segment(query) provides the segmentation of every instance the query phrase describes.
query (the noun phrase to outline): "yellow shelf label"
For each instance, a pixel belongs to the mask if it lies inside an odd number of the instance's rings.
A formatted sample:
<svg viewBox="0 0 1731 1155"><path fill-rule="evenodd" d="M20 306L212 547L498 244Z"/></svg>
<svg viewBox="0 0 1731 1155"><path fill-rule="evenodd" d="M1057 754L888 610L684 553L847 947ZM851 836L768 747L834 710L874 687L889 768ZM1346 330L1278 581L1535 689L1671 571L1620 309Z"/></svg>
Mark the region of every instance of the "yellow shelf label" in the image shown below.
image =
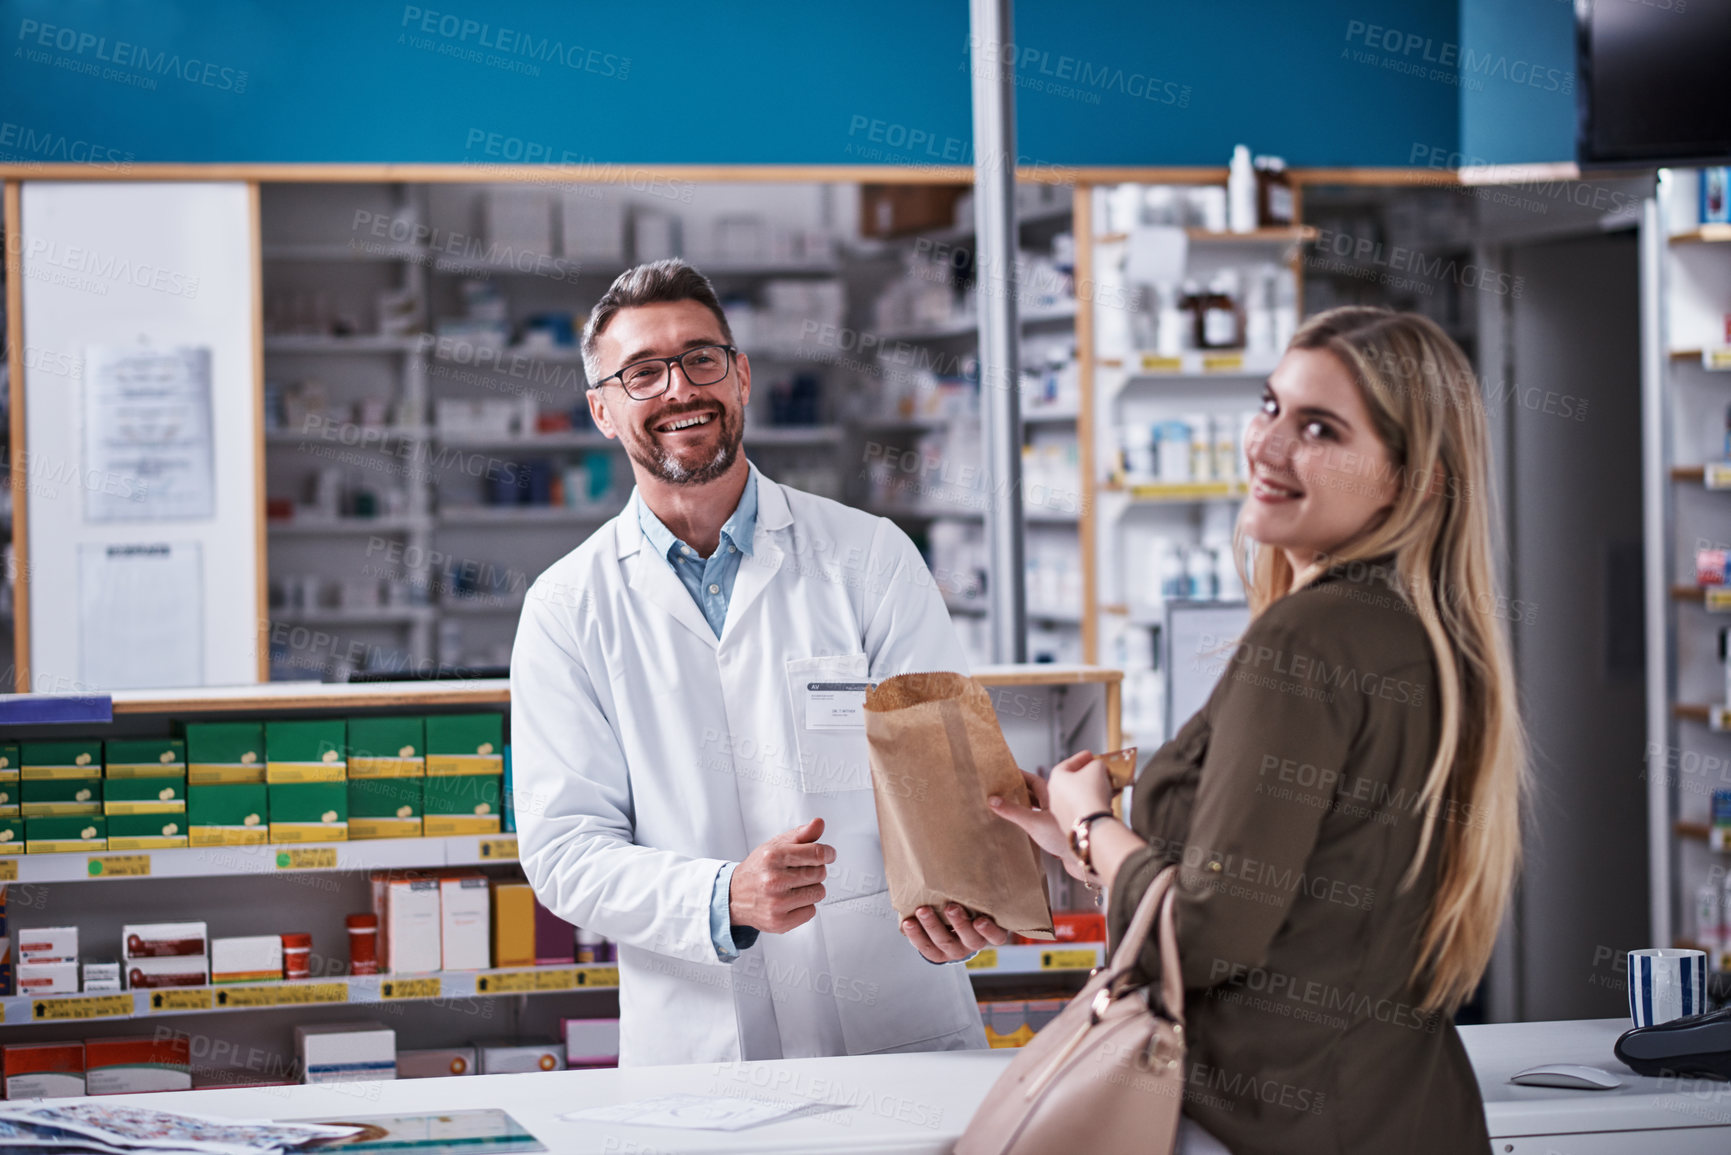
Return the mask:
<svg viewBox="0 0 1731 1155"><path fill-rule="evenodd" d="M1202 359L1203 371L1208 372L1218 372L1237 371L1242 369L1244 365L1244 358L1242 354L1235 353L1231 354L1222 354L1204 355Z"/></svg>
<svg viewBox="0 0 1731 1155"><path fill-rule="evenodd" d="M972 958L965 962L966 969L973 970L992 970L998 966L998 952L993 948L985 948L980 951Z"/></svg>
<svg viewBox="0 0 1731 1155"><path fill-rule="evenodd" d="M37 999L32 1002L32 1021L67 1021L132 1015L134 1008L131 994L110 994Z"/></svg>
<svg viewBox="0 0 1731 1155"><path fill-rule="evenodd" d="M1226 481L1200 481L1145 484L1128 487L1131 497L1138 500L1189 500L1198 498L1231 496L1235 487L1234 483Z"/></svg>
<svg viewBox="0 0 1731 1155"><path fill-rule="evenodd" d="M379 989L381 1000L418 999L440 998L442 989L441 979L437 977L422 977L420 978L387 978L381 982Z"/></svg>
<svg viewBox="0 0 1731 1155"><path fill-rule="evenodd" d="M1731 708L1716 705L1709 708L1709 724L1711 731L1722 732L1731 727Z"/></svg>
<svg viewBox="0 0 1731 1155"><path fill-rule="evenodd" d="M1731 587L1711 587L1706 589L1704 601L1706 608L1709 612L1731 612Z"/></svg>
<svg viewBox="0 0 1731 1155"><path fill-rule="evenodd" d="M619 983L619 973L616 966L581 966L574 970L574 986L579 987L617 987Z"/></svg>
<svg viewBox="0 0 1731 1155"><path fill-rule="evenodd" d="M328 846L322 847L303 847L278 850L275 857L277 870L316 869L335 869L337 865L337 848Z"/></svg>
<svg viewBox="0 0 1731 1155"><path fill-rule="evenodd" d="M1704 349L1702 355L1702 362L1705 369L1714 371L1731 369L1731 347L1722 346Z"/></svg>
<svg viewBox="0 0 1731 1155"><path fill-rule="evenodd" d="M257 987L237 987L215 991L215 1004L222 1008L247 1008L326 1003L346 1003L348 999L348 987L345 982L328 983L261 985Z"/></svg>
<svg viewBox="0 0 1731 1155"><path fill-rule="evenodd" d="M1731 488L1731 462L1716 462L1703 465L1703 484L1708 489L1724 489Z"/></svg>
<svg viewBox="0 0 1731 1155"><path fill-rule="evenodd" d="M142 877L151 875L151 856L146 854L114 855L91 856L87 863L87 872L90 877Z"/></svg>
<svg viewBox="0 0 1731 1155"><path fill-rule="evenodd" d="M207 1011L213 1008L213 992L208 988L171 988L152 991L149 1001L150 1013L169 1012Z"/></svg>
<svg viewBox="0 0 1731 1155"><path fill-rule="evenodd" d="M535 972L527 970L483 972L476 977L476 994L487 995L497 995L532 992L538 989L537 982L539 977Z"/></svg>
<svg viewBox="0 0 1731 1155"><path fill-rule="evenodd" d="M18 866L16 858L0 859L0 882L15 882L18 878Z"/></svg>
<svg viewBox="0 0 1731 1155"><path fill-rule="evenodd" d="M1140 359L1142 371L1155 372L1179 372L1182 368L1182 359L1178 357L1162 356L1150 354L1144 354Z"/></svg>
<svg viewBox="0 0 1731 1155"><path fill-rule="evenodd" d="M1053 970L1090 969L1097 964L1097 952L1092 949L1071 949L1042 950L1041 955L1041 970Z"/></svg>
<svg viewBox="0 0 1731 1155"><path fill-rule="evenodd" d="M504 861L514 861L518 859L518 839L514 836L508 837L480 839L478 854L481 859Z"/></svg>

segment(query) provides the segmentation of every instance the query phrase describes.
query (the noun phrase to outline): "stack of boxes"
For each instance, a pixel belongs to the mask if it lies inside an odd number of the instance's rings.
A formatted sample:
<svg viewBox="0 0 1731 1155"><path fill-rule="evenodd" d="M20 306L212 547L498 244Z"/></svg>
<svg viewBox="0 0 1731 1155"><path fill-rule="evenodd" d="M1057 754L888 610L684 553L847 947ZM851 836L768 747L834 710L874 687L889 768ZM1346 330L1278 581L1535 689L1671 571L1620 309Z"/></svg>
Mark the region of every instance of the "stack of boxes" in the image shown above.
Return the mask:
<svg viewBox="0 0 1731 1155"><path fill-rule="evenodd" d="M507 756L500 713L365 718L186 723L179 738L0 743L0 855L12 844L32 853L103 850L129 851L185 847L499 833L515 828L506 809Z"/></svg>
<svg viewBox="0 0 1731 1155"><path fill-rule="evenodd" d="M316 720L274 721L265 723L267 804L270 842L279 844L348 840L347 738L344 720Z"/></svg>
<svg viewBox="0 0 1731 1155"><path fill-rule="evenodd" d="M502 715L490 713L426 717L426 770L423 825L425 835L494 834L502 831L504 752Z"/></svg>
<svg viewBox="0 0 1731 1155"><path fill-rule="evenodd" d="M65 1042L6 1044L0 1062L4 1075L5 1096L8 1100L191 1090L191 1041L188 1035L159 1030L151 1035L126 1036Z"/></svg>
<svg viewBox="0 0 1731 1155"><path fill-rule="evenodd" d="M78 970L78 927L46 927L20 931L17 942L18 958L16 969L17 990L19 994L35 996L74 993L79 991Z"/></svg>
<svg viewBox="0 0 1731 1155"><path fill-rule="evenodd" d="M380 718L351 718L347 726L349 837L355 839L418 837L423 834L423 803L426 768L424 721L418 717L384 717Z"/></svg>
<svg viewBox="0 0 1731 1155"><path fill-rule="evenodd" d="M264 726L256 722L188 723L184 728L187 763L188 827L191 846L262 844L269 840L265 763Z"/></svg>
<svg viewBox="0 0 1731 1155"><path fill-rule="evenodd" d="M204 921L125 925L122 930L123 966L127 988L131 990L208 985L210 980L209 952L207 927Z"/></svg>
<svg viewBox="0 0 1731 1155"><path fill-rule="evenodd" d="M107 831L103 808L102 743L98 740L23 742L20 747L21 777L19 789L26 848L29 853L96 850L107 849Z"/></svg>
<svg viewBox="0 0 1731 1155"><path fill-rule="evenodd" d="M154 739L146 740L112 740L104 743L103 811L107 822L107 850L128 851L185 847L189 845L187 818L187 769L185 741L178 739Z"/></svg>

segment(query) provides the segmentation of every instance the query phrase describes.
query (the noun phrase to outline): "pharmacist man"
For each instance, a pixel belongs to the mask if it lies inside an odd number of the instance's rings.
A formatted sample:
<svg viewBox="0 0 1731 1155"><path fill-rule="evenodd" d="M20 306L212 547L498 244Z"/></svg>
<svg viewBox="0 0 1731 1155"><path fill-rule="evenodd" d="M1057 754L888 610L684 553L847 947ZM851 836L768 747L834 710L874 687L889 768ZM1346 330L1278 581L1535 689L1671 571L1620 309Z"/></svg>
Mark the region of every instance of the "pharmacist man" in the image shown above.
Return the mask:
<svg viewBox="0 0 1731 1155"><path fill-rule="evenodd" d="M528 592L512 656L513 785L522 862L541 902L558 915L619 944L622 1064L687 1063L984 1047L983 1029L965 968L951 964L1008 935L988 919L923 907L901 925L889 904L863 730L864 686L899 673L967 668L939 593L912 542L889 521L772 482L740 453L751 375L708 280L684 262L669 259L624 272L595 306L583 336L590 410L600 431L624 445L637 487L625 510L541 575Z"/></svg>

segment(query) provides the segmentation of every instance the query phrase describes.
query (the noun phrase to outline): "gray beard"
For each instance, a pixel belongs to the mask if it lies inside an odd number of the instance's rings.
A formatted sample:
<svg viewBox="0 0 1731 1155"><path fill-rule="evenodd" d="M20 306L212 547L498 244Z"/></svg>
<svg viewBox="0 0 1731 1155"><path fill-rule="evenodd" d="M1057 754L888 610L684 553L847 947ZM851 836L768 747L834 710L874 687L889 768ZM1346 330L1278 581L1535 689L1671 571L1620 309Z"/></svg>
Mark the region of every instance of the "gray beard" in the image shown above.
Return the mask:
<svg viewBox="0 0 1731 1155"><path fill-rule="evenodd" d="M664 451L651 439L643 446L628 446L628 456L658 481L673 485L702 485L714 480L725 474L737 460L742 440L743 422L724 410L716 418L722 425L720 447L711 459L695 468L688 468L671 454Z"/></svg>

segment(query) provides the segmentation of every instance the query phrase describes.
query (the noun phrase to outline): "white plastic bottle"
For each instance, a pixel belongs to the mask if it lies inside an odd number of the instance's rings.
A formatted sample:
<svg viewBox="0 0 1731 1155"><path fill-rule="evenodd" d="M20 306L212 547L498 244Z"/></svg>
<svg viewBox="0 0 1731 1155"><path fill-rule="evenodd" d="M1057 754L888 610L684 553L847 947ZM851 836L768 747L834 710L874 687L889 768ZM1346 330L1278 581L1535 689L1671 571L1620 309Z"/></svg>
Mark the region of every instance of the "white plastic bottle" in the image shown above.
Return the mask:
<svg viewBox="0 0 1731 1155"><path fill-rule="evenodd" d="M1247 233L1255 230L1257 219L1257 185L1255 171L1249 147L1242 144L1235 146L1228 174L1228 227L1234 233Z"/></svg>

